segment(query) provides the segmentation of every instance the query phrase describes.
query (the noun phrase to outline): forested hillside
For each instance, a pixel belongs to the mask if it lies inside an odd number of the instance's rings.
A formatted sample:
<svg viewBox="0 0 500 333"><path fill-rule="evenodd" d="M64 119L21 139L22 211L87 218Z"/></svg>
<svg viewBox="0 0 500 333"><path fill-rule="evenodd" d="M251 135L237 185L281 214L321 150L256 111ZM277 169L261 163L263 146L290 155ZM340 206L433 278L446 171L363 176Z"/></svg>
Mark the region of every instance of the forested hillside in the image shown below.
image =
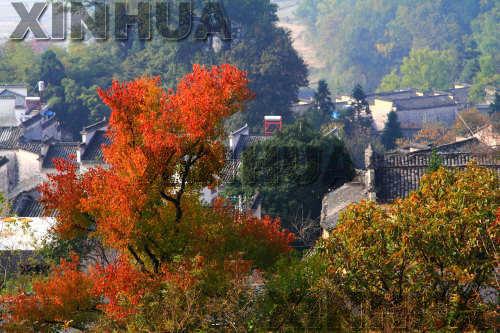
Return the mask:
<svg viewBox="0 0 500 333"><path fill-rule="evenodd" d="M349 92L356 83L360 83L368 90L413 87L425 90L432 89L445 89L458 80L474 84L471 94L474 99L480 100L485 86L499 84L498 68L500 57L497 52L500 44L500 2L493 0L328 0L302 0L295 15L308 26L312 42L316 47L320 56L327 63L322 75L328 81L335 92Z"/></svg>
<svg viewBox="0 0 500 333"><path fill-rule="evenodd" d="M130 80L143 75L160 76L167 87L173 87L179 78L191 70L193 63L211 65L225 63L233 64L249 73L250 87L257 96L249 105L245 115L238 114L230 120L234 128L247 122L256 129L260 129L264 114L277 114L289 118L289 107L296 99L299 87L307 84L307 68L293 47L288 32L277 26L276 6L268 0L233 0L224 2L225 12L232 24L232 41L211 40L203 41L195 40L194 27L190 36L182 41L168 41L155 30L152 41L140 41L132 37L125 42L118 42L112 38L106 43L85 43L73 42L68 46L54 42L45 53L34 51L40 46L27 43L8 42L0 47L0 82L14 83L27 82L34 90L37 81L44 80L48 86L44 97L63 123L66 130L77 136L84 125L98 120L110 113L97 96L96 87L108 87L113 79ZM202 0L194 2L195 17L200 17L203 6Z"/></svg>

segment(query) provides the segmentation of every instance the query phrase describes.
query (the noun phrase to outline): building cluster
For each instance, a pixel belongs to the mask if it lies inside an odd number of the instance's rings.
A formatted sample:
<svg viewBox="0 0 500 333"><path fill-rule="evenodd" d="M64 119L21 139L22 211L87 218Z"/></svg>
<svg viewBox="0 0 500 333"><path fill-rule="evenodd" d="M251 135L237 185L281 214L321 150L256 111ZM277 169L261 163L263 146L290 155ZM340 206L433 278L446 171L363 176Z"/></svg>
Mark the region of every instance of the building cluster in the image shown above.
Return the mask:
<svg viewBox="0 0 500 333"><path fill-rule="evenodd" d="M434 147L402 152L397 151L386 154L376 154L369 145L365 153L365 170L357 170L357 174L354 180L326 194L323 200L320 225L323 231L323 237L327 238L337 224L341 212L351 204L366 200L375 201L381 203L389 203L399 198L404 198L419 188L420 180L427 171L432 162L433 154L438 154L442 166L453 169L454 168L460 169L466 167L473 159L478 165L492 169L500 176L500 166L497 147L490 145L490 141L483 141L480 137L472 136L455 142Z"/></svg>
<svg viewBox="0 0 500 333"><path fill-rule="evenodd" d="M92 167L105 164L101 147L109 143L106 136L107 124L106 118L81 130L81 140L68 142L62 139L61 127L54 113L42 103L40 97L28 96L28 88L23 85L0 85L0 191L10 204L10 216L29 219L37 231L37 239L41 238L54 223L55 213L46 213L39 201L38 186L47 179L47 175L55 172L54 158L74 158L82 173ZM325 238L336 225L340 212L350 204L364 199L388 202L400 197L404 197L417 188L421 177L430 163L431 149L426 146L413 145L379 156L369 148L365 157L366 170L359 170L354 180L327 194L324 199L321 222ZM458 85L449 91L424 94L412 89L371 94L366 98L370 106L374 129L381 132L390 111L396 112L405 136L411 137L427 123L441 123L445 126L453 126L458 112L470 107L467 99L469 87L465 85ZM480 129L473 135L433 149L441 155L444 165L448 167L464 167L469 160L476 159L480 164L500 170L498 160L495 156L498 138L491 125ZM236 177L241 166L243 152L252 145L266 140L282 127L282 119L278 116L266 116L263 123L263 135L251 135L248 124L230 134L228 140L228 162L220 177L219 187L203 188L201 195L203 201L210 204L218 196L225 185ZM239 209L252 211L257 216L261 216L261 199L258 192L251 198L232 198ZM303 93L301 102L294 106L293 112L300 113L315 104L311 94ZM349 97L336 99L336 109L349 108L352 102ZM24 244L18 230L5 239ZM0 237L5 231L6 223L0 223ZM8 246L0 242L0 251ZM480 111L486 112L486 108L478 105ZM17 249L25 250L30 248L24 245Z"/></svg>
<svg viewBox="0 0 500 333"><path fill-rule="evenodd" d="M20 85L0 86L0 191L11 204L12 213L20 217L38 218L43 216L43 210L38 201L37 186L47 179L47 174L55 172L53 160L57 158L66 158L75 157L81 169L85 170L94 165L102 164L103 160L101 147L107 140L104 134L108 123L104 120L82 130L82 140L77 142L67 142L62 140L61 127L54 113L40 102L40 97L29 97L27 93L27 87Z"/></svg>
<svg viewBox="0 0 500 333"><path fill-rule="evenodd" d="M427 124L434 124L438 123L446 127L453 127L459 112L472 108L476 108L479 112L486 113L490 112L490 106L495 96L496 90L487 89L484 103L480 104L476 104L470 103L469 98L470 85L464 84L455 84L454 87L446 91L421 92L414 89L408 89L368 94L366 97L373 120L373 129L380 133L383 130L390 112L395 112L401 125L402 132L405 137L411 138ZM337 109L349 108L353 101L351 96L339 96L336 100Z"/></svg>
<svg viewBox="0 0 500 333"><path fill-rule="evenodd" d="M323 231L323 237L327 237L337 223L340 213L351 204L365 200L370 200L388 204L398 198L405 198L413 191L418 189L421 177L425 174L430 164L434 153L438 154L443 166L449 168L463 168L472 160L483 166L494 169L500 176L500 164L498 158L498 148L500 136L494 129L491 123L475 130L465 137L456 137L454 142L433 147L413 142L384 154L376 154L370 146L365 153L365 170L358 170L354 180L331 192L324 196L320 223ZM373 120L373 130L378 133L383 132L389 112L395 112L400 123L403 136L410 139L428 124L439 124L446 128L453 127L460 112L472 108L487 115L491 110L490 105L494 99L497 89L487 88L484 104L471 104L468 99L470 86L466 84L457 84L449 91L438 91L423 93L413 89L408 89L370 94L366 97ZM336 103L338 108L349 108L353 101L350 96L341 96Z"/></svg>

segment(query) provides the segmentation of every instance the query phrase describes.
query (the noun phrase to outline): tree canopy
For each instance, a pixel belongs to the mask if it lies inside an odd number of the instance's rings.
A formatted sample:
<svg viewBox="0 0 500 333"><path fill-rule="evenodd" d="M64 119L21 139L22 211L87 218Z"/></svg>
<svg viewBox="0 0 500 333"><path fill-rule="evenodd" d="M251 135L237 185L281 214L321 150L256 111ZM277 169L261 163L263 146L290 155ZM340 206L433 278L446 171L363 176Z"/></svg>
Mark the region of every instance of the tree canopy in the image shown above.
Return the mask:
<svg viewBox="0 0 500 333"><path fill-rule="evenodd" d="M50 175L40 189L45 207L58 212L54 233L61 240L83 239L102 245L92 247L93 256L83 253L71 255L71 261L63 261L54 268L47 278L34 279L33 294L19 293L2 297L2 328L11 331L46 331L71 327L83 329L97 317L104 318L102 330L117 329L164 331L180 315L184 316L193 302L212 302L256 268L265 269L290 250L289 244L294 238L289 232L281 230L279 220L265 217L261 220L245 213L237 212L221 201L210 207L203 206L199 199L200 188L213 184L225 164L224 119L242 110L251 97L246 73L229 64L209 68L197 66L179 82L175 90L163 90L159 78L142 78L126 83L113 82L111 88L99 90L99 95L112 111L107 134L111 143L103 148L107 168L96 167L81 175L74 160L55 160L57 173ZM207 313L178 324L181 330L189 330L209 325L212 316L219 316L221 311L206 306ZM165 317L165 311L172 306L178 307L175 315Z"/></svg>
<svg viewBox="0 0 500 333"><path fill-rule="evenodd" d="M46 80L52 87L46 91L46 98L62 122L64 128L77 138L82 127L109 115L109 110L97 96L97 87L110 87L113 79L132 80L143 75L160 76L164 87L174 88L179 78L189 72L194 64L218 65L229 62L248 72L251 88L259 97L246 105L246 112L232 118L230 125L236 127L246 123L258 130L265 114L283 115L286 121L291 119L290 106L296 101L299 87L307 85L307 68L293 47L289 33L277 26L276 6L268 0L249 1L239 0L235 1L223 1L225 11L232 24L232 40L223 41L212 35L205 41L196 40L192 34L187 38L180 41L167 41L156 33L151 41L141 42L133 33L126 44L119 41L72 43L66 48L53 47L40 55L30 44L8 42L0 48L0 81L14 83L24 82L29 84L34 93L38 80ZM201 15L204 1L196 1L193 5L196 15Z"/></svg>
<svg viewBox="0 0 500 333"><path fill-rule="evenodd" d="M309 219L318 219L321 211L321 204L324 194L350 180L353 176L353 168L350 158L341 141L334 136L323 136L320 131L315 130L306 122L300 121L292 125L285 127L283 131L269 139L249 147L243 154L241 176L229 191L229 195L241 194L247 197L251 197L256 193L260 194L263 204L263 212L275 216L280 216L285 226L291 229L294 224Z"/></svg>
<svg viewBox="0 0 500 333"><path fill-rule="evenodd" d="M397 118L397 114L393 111L388 113L388 118L383 131L381 138L381 142L387 150L394 149L396 145L396 140L404 136L403 135L401 129L400 124Z"/></svg>
<svg viewBox="0 0 500 333"><path fill-rule="evenodd" d="M327 80L335 93L347 93L355 83L361 83L368 91L392 89L411 85L423 89L442 89L450 87L453 83L460 80L474 85L470 96L478 102L484 95L484 87L488 85L499 86L498 75L494 63L498 64L498 24L499 6L498 1L487 1L467 0L463 1L445 0L426 0L417 2L408 0L386 0L382 1L366 0L359 1L351 0L302 0L295 16L306 25L312 42L319 54L326 62L326 66L314 74ZM414 65L418 65L417 70L413 70Z"/></svg>
<svg viewBox="0 0 500 333"><path fill-rule="evenodd" d="M301 261L287 261L282 263L279 272L269 284L264 311L271 311L267 323L270 330L283 329L298 330L313 326L327 330L383 330L389 327L405 330L488 330L495 326L497 316L496 303L498 284L495 275L497 264L496 240L498 236L498 223L500 219L498 181L495 171L470 165L463 171L453 171L442 168L423 177L418 190L410 194L408 198L396 200L393 204L383 205L365 201L351 206L341 214L339 222L328 239L317 245L315 251Z"/></svg>

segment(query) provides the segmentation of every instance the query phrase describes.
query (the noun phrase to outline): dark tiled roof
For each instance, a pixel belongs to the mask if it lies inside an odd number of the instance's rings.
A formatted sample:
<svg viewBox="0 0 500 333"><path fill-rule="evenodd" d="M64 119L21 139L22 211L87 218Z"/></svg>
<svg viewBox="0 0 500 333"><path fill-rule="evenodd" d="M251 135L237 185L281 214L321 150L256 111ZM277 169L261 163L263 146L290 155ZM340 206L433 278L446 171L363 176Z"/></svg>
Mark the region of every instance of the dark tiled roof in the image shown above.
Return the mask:
<svg viewBox="0 0 500 333"><path fill-rule="evenodd" d="M323 228L329 231L331 230L336 226L340 213L351 204L359 202L368 197L368 193L365 187L361 182L353 181L345 184L339 188L327 194L324 200L323 205L322 219L320 223Z"/></svg>
<svg viewBox="0 0 500 333"><path fill-rule="evenodd" d="M59 158L64 158L68 159L72 155L76 155L78 149L79 143L71 142L61 142L59 143L51 144L44 159L42 166L44 168L54 168L53 160Z"/></svg>
<svg viewBox="0 0 500 333"><path fill-rule="evenodd" d="M55 123L57 123L57 120L55 116L52 117L46 121L42 123L42 126L41 124L42 129L44 129L54 124Z"/></svg>
<svg viewBox="0 0 500 333"><path fill-rule="evenodd" d="M42 120L43 116L41 113L39 113L37 114L23 122L22 125L24 127L28 127Z"/></svg>
<svg viewBox="0 0 500 333"><path fill-rule="evenodd" d="M105 116L103 119L95 123L83 128L82 132L91 132L97 130L103 129L106 125L107 127L107 120Z"/></svg>
<svg viewBox="0 0 500 333"><path fill-rule="evenodd" d="M42 113L39 113L23 122L22 125L24 127L28 127L42 120L44 116ZM57 120L55 116L52 116L52 117L48 119L41 124L41 127L44 129L57 122Z"/></svg>
<svg viewBox="0 0 500 333"><path fill-rule="evenodd" d="M226 163L220 174L221 179L223 183L228 183L234 180L237 175L238 171L239 168L241 164L241 160L231 159L229 159Z"/></svg>
<svg viewBox="0 0 500 333"><path fill-rule="evenodd" d="M475 137L470 137L461 140L437 146L423 149L411 153L408 155L412 155L426 153L430 153L434 150L441 153L473 153L485 150L489 152L490 148Z"/></svg>
<svg viewBox="0 0 500 333"><path fill-rule="evenodd" d="M397 111L413 110L424 109L428 109L449 106L454 106L457 104L447 95L438 95L434 96L421 96L404 99L395 100L394 102L397 109Z"/></svg>
<svg viewBox="0 0 500 333"><path fill-rule="evenodd" d="M98 130L94 135L91 141L86 147L81 159L83 163L104 163L102 148L103 145L109 145L110 141L106 134L104 130Z"/></svg>
<svg viewBox="0 0 500 333"><path fill-rule="evenodd" d="M245 135L246 136L241 136L236 147L234 149L232 158L235 159L240 159L243 152L246 149L250 146L257 143L265 141L272 137L268 136L250 136L252 135L247 136Z"/></svg>
<svg viewBox="0 0 500 333"><path fill-rule="evenodd" d="M0 99L8 98L6 99L15 98L16 96L20 97L24 97L22 98L26 97L22 95L13 91L6 89L0 92Z"/></svg>
<svg viewBox="0 0 500 333"><path fill-rule="evenodd" d="M31 152L37 154L41 154L42 149L43 145L42 143L37 141L24 142L20 141L22 142L19 142L18 147L20 149Z"/></svg>
<svg viewBox="0 0 500 333"><path fill-rule="evenodd" d="M24 192L17 196L12 204L13 212L16 216L23 217L32 217L30 218L39 217L53 217L56 215L55 212L46 213L44 207L39 201L39 194L35 191L30 192Z"/></svg>
<svg viewBox="0 0 500 333"><path fill-rule="evenodd" d="M16 149L22 135L22 131L21 128L17 127L0 127L0 149Z"/></svg>
<svg viewBox="0 0 500 333"><path fill-rule="evenodd" d="M370 94L368 94L366 98L370 103L374 101L376 98L391 101L402 99L407 99L411 97L416 97L417 95L415 90L411 89L406 89L408 90L393 91L387 92L382 92Z"/></svg>
<svg viewBox="0 0 500 333"><path fill-rule="evenodd" d="M42 143L36 141L24 142L22 138L22 129L19 127L0 127L0 149L10 150L13 149L20 149L28 151L37 154L41 154Z"/></svg>

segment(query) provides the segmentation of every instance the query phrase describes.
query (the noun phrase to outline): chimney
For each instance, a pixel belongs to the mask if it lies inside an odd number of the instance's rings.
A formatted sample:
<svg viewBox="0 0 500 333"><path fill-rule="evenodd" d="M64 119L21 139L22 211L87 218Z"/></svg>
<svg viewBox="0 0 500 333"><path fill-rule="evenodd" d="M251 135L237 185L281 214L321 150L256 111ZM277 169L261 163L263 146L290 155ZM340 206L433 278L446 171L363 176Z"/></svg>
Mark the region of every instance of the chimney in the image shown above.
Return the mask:
<svg viewBox="0 0 500 333"><path fill-rule="evenodd" d="M38 89L41 103L43 103L43 94L45 90L45 82L43 81L39 81L38 84Z"/></svg>
<svg viewBox="0 0 500 333"><path fill-rule="evenodd" d="M274 132L283 130L282 129L282 116L265 116L264 119L264 135L266 136L270 136L274 134Z"/></svg>

